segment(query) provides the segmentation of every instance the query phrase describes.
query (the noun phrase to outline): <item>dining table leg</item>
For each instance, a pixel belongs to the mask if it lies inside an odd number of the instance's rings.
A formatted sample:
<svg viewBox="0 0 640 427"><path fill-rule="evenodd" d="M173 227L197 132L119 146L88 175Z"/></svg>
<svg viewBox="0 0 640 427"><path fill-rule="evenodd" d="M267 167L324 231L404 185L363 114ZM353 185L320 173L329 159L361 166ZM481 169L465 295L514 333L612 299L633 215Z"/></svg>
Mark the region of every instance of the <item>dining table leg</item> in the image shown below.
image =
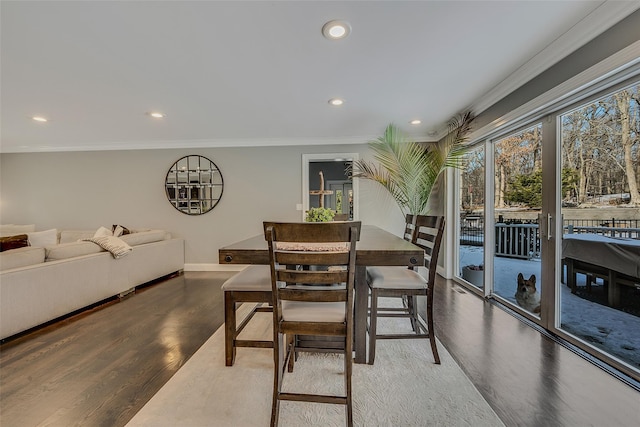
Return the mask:
<svg viewBox="0 0 640 427"><path fill-rule="evenodd" d="M355 287L354 327L354 335L355 363L359 363L363 364L367 362L366 357L367 353L366 348L367 320L368 302L368 287L366 277L366 266L356 266Z"/></svg>

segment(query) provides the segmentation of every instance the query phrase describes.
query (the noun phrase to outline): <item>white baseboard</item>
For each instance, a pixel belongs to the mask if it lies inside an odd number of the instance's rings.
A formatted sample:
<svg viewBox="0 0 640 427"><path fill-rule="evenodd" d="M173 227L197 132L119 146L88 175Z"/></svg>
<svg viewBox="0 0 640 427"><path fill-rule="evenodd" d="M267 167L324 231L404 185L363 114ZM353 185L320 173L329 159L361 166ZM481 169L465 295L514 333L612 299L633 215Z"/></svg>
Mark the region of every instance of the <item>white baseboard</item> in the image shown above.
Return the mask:
<svg viewBox="0 0 640 427"><path fill-rule="evenodd" d="M185 263L184 267L184 271L239 271L244 269L247 265L239 264L224 264L202 263Z"/></svg>

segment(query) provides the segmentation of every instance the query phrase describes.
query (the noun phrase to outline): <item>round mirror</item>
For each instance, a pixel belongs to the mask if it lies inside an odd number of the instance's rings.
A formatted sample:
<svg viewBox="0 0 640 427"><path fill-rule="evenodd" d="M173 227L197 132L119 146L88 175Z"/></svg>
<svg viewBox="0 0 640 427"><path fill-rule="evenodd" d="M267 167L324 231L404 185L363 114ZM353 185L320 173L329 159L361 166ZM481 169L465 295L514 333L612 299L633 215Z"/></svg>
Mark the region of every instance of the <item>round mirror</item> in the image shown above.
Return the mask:
<svg viewBox="0 0 640 427"><path fill-rule="evenodd" d="M172 206L184 214L193 215L199 215L211 211L219 202L223 192L223 178L218 168L213 161L205 157L197 155L190 155L181 158L173 164L166 175L165 186L167 197Z"/></svg>

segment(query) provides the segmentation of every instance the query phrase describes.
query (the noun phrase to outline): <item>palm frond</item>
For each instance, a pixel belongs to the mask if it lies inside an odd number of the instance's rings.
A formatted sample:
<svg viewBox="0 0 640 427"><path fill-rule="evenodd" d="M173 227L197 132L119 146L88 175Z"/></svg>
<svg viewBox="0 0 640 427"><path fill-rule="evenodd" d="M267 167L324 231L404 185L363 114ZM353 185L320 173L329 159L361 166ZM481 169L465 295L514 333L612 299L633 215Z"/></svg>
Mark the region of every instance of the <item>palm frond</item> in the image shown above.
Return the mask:
<svg viewBox="0 0 640 427"><path fill-rule="evenodd" d="M427 151L419 144L410 140L393 124L388 125L383 136L369 143L378 165L362 160L354 162L352 172L352 177L367 179L377 182L385 188L395 200L403 213L420 214L426 214L432 188L441 172L449 167L461 167L461 160L466 150L464 146L465 139L470 130L470 125L474 118L470 112L463 116L450 120L448 133L438 147Z"/></svg>

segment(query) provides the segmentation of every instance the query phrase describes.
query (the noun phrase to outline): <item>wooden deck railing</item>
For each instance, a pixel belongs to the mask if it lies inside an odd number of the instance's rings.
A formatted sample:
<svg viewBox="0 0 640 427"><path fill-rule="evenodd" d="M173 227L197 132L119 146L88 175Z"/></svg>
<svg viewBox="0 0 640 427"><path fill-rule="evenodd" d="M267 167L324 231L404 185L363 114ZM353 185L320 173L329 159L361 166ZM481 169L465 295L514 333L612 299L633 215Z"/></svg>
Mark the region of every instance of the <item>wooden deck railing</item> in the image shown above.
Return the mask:
<svg viewBox="0 0 640 427"><path fill-rule="evenodd" d="M514 258L531 259L529 258L539 257L540 253L540 241L538 224L511 224L497 223L495 226L495 255Z"/></svg>
<svg viewBox="0 0 640 427"><path fill-rule="evenodd" d="M495 256L526 259L538 258L540 254L540 237L538 223L518 224L496 222L495 227ZM587 233L613 237L640 239L640 228L631 226L631 221L614 221L610 224L616 224L617 226L576 225L567 220L563 223L563 234L583 234ZM480 246L484 245L484 219L480 216L474 216L461 223L460 236L460 245Z"/></svg>

